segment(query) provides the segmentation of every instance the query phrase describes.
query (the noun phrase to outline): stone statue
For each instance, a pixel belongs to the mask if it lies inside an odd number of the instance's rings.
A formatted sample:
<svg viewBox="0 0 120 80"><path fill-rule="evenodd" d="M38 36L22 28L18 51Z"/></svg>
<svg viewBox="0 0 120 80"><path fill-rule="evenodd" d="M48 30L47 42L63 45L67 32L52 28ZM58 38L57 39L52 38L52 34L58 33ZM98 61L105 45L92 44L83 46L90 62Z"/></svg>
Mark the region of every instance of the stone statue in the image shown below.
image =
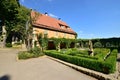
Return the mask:
<svg viewBox="0 0 120 80"><path fill-rule="evenodd" d="M93 47L92 41L90 39L89 42L89 52L88 50L89 54L89 55L94 56Z"/></svg>

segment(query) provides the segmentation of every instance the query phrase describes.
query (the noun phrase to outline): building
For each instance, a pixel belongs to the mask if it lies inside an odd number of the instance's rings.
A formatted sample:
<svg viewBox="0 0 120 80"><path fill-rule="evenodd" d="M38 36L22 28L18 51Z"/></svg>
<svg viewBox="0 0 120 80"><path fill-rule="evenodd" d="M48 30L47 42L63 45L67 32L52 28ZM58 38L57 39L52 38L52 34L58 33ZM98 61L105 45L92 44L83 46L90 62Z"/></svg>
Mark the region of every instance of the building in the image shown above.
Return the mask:
<svg viewBox="0 0 120 80"><path fill-rule="evenodd" d="M33 32L34 38L33 39L34 41L37 40L37 34L43 33L41 34L47 34L48 38L54 38L52 37L57 38L64 38L75 39L77 34L77 33L70 28L70 26L69 26L64 22L62 20L51 17L46 13L45 14L41 14L32 10L31 13L32 24L33 28Z"/></svg>

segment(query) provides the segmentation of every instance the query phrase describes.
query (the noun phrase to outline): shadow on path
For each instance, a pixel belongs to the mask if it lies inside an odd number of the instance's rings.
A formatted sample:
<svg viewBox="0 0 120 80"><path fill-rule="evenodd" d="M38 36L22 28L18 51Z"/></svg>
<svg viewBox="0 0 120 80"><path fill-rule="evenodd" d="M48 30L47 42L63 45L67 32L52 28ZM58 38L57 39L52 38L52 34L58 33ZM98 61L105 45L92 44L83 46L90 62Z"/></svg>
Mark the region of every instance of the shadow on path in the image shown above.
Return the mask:
<svg viewBox="0 0 120 80"><path fill-rule="evenodd" d="M10 80L10 76L9 75L5 75L5 76L0 77L0 80Z"/></svg>

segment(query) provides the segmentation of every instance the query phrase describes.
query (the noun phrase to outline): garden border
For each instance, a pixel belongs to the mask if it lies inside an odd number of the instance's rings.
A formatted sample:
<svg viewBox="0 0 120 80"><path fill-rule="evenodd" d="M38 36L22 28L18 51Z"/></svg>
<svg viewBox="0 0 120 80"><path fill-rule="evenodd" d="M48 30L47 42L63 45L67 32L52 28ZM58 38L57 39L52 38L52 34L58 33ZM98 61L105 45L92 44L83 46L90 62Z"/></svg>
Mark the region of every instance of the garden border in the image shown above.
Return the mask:
<svg viewBox="0 0 120 80"><path fill-rule="evenodd" d="M46 55L48 58L63 64L76 70L88 75L96 78L99 80L117 80L115 78L109 75L105 74L95 71L85 68L72 64L58 59L51 57Z"/></svg>

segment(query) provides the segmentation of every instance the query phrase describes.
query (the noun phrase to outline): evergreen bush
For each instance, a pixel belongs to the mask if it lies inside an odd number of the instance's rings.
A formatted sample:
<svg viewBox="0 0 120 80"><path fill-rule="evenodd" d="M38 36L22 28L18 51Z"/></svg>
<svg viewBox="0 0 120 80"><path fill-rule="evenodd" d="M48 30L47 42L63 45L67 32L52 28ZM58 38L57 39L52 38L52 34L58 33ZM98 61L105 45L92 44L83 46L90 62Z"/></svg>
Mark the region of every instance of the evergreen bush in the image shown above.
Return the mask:
<svg viewBox="0 0 120 80"><path fill-rule="evenodd" d="M115 71L114 69L114 65L110 63L102 61L89 59L87 58L75 56L71 56L66 54L61 54L54 51L55 52L51 51L46 51L45 54L52 57L57 58L64 61L74 64L80 66L94 70L108 74L109 73L111 73Z"/></svg>

